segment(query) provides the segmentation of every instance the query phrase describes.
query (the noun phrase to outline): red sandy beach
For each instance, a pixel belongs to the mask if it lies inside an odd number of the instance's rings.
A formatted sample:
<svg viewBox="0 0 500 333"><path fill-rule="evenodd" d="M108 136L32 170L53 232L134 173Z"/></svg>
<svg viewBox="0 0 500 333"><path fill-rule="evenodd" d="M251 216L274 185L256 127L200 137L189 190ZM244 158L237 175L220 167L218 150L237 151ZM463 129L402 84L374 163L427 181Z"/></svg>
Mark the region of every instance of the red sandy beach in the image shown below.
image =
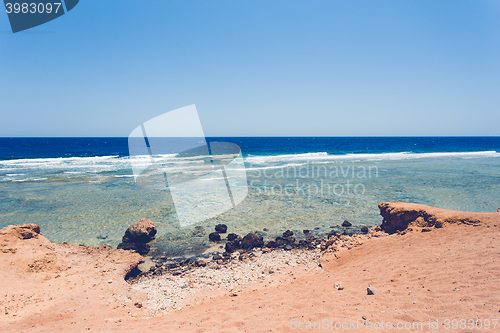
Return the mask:
<svg viewBox="0 0 500 333"><path fill-rule="evenodd" d="M0 289L0 331L5 332L208 332L283 332L332 330L378 332L396 330L402 332L430 331L449 332L500 331L500 213L471 213L451 211L421 205L401 203L381 203L379 207L384 220L380 227L371 229L367 235L349 236L334 236L318 250L276 250L266 253L258 249L254 257L235 260L226 267L211 263L176 276L153 276L130 284L124 280L125 275L143 259L133 251L115 250L109 247L92 248L68 244L53 244L44 237L36 225L11 226L0 230L0 278L2 282ZM171 302L176 293L167 294L170 288L185 294L167 308L157 299L160 291ZM375 294L369 295L367 289L370 285Z"/></svg>

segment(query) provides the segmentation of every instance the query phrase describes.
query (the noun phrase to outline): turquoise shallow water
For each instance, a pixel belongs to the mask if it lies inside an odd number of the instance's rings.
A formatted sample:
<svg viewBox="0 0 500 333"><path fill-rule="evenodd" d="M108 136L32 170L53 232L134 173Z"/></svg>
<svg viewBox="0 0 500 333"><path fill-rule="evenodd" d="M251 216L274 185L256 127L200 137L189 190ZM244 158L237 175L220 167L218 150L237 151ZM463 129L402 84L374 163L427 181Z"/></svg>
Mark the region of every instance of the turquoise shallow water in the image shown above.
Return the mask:
<svg viewBox="0 0 500 333"><path fill-rule="evenodd" d="M394 153L335 155L322 153L252 156L245 156L248 188L248 197L234 208L216 217L185 227L180 227L169 192L144 189L135 184L128 157L89 157L62 159L9 160L3 162L0 178L0 226L30 222L40 224L44 235L54 242L68 242L94 246L106 244L116 247L127 227L145 216L155 222L158 228L157 240L153 247L157 253L181 254L201 252L208 247L208 234L218 222L227 224L230 232L241 234L266 228L265 236L276 236L288 229L299 231L310 228L317 235L324 235L347 219L357 227L378 225L381 221L377 205L383 201L398 201L419 203L449 209L471 211L495 211L500 205L500 154L492 151L471 153ZM195 230L196 225L202 226L204 231Z"/></svg>

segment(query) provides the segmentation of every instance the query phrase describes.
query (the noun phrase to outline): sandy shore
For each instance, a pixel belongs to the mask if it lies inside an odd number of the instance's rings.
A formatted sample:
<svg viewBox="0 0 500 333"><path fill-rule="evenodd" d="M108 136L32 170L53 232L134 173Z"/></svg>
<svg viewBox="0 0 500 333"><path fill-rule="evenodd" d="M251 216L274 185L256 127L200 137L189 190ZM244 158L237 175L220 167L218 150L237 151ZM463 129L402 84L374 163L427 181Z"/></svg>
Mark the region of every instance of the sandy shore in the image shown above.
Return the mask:
<svg viewBox="0 0 500 333"><path fill-rule="evenodd" d="M500 213L470 213L449 211L415 204L386 203L379 206L384 220L381 232L373 228L368 235L333 237L316 250L277 250L265 253L258 249L252 257L235 258L230 264L223 266L213 263L176 275L169 274L141 279L131 285L124 280L125 274L139 263L143 257L129 251L115 250L108 247L90 248L67 244L53 244L40 234L34 225L3 228L0 232L0 278L2 282L0 289L0 332L52 332L59 330L70 332L285 332L311 328L335 329L382 332L388 330L388 325L404 327L396 331L427 331L437 323L438 331L499 331L500 325L494 319L500 319ZM368 295L368 286L374 287L374 295Z"/></svg>

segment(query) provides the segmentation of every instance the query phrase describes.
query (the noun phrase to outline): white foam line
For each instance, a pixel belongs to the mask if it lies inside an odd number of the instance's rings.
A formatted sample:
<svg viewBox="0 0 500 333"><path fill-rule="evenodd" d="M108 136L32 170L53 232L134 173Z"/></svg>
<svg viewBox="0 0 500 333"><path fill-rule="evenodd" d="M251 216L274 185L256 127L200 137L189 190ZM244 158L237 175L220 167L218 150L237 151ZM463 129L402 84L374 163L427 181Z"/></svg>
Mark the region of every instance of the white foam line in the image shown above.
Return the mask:
<svg viewBox="0 0 500 333"><path fill-rule="evenodd" d="M12 182L19 182L34 181L39 181L48 179L46 178L27 178L29 179L24 179L12 180Z"/></svg>
<svg viewBox="0 0 500 333"><path fill-rule="evenodd" d="M266 164L270 162L281 162L302 160L314 162L319 161L339 161L356 159L357 160L366 160L370 161L377 160L399 160L406 159L429 158L450 157L467 158L490 157L500 157L500 154L495 151L483 151L479 152L447 152L425 153L416 153L406 152L371 154L356 154L334 155L326 155L322 153L314 154L283 155L263 156L253 156L245 158L245 161L254 164Z"/></svg>

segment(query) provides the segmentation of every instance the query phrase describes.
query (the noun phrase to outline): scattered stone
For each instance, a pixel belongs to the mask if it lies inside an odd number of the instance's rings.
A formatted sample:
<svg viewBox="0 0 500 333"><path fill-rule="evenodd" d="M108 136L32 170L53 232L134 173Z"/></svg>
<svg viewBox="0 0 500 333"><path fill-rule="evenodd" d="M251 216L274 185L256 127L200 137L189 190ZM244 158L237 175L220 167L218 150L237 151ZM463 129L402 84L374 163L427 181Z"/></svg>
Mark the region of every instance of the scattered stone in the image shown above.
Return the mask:
<svg viewBox="0 0 500 333"><path fill-rule="evenodd" d="M134 305L135 306L138 308L142 308L142 306L143 306L141 302L135 302Z"/></svg>
<svg viewBox="0 0 500 333"><path fill-rule="evenodd" d="M262 249L262 253L267 253L271 251L272 250L266 247L263 247Z"/></svg>
<svg viewBox="0 0 500 333"><path fill-rule="evenodd" d="M351 227L352 225L352 223L348 222L350 221L344 220L343 224L342 222L342 227Z"/></svg>
<svg viewBox="0 0 500 333"><path fill-rule="evenodd" d="M274 241L268 241L265 245L265 247L270 248L276 248L277 246L276 242Z"/></svg>
<svg viewBox="0 0 500 333"><path fill-rule="evenodd" d="M422 228L421 232L429 232L432 230L429 228Z"/></svg>
<svg viewBox="0 0 500 333"><path fill-rule="evenodd" d="M227 240L229 241L233 241L237 239L238 238L240 237L238 235L234 233L231 233L227 235Z"/></svg>
<svg viewBox="0 0 500 333"><path fill-rule="evenodd" d="M203 230L203 226L195 226L195 229L198 230Z"/></svg>
<svg viewBox="0 0 500 333"><path fill-rule="evenodd" d="M369 231L368 227L367 226L363 226L361 229L361 232L364 233L368 233Z"/></svg>
<svg viewBox="0 0 500 333"><path fill-rule="evenodd" d="M310 232L310 230L305 229L304 231L303 229L303 234L309 234Z"/></svg>
<svg viewBox="0 0 500 333"><path fill-rule="evenodd" d="M331 231L327 236L328 239L332 237L337 237L341 235L339 233L335 231Z"/></svg>
<svg viewBox="0 0 500 333"><path fill-rule="evenodd" d="M288 251L292 250L293 247L290 245L286 245L284 248L284 250Z"/></svg>
<svg viewBox="0 0 500 333"><path fill-rule="evenodd" d="M193 229L192 236L195 237L202 237L206 234L205 233L203 229L195 229L194 231Z"/></svg>
<svg viewBox="0 0 500 333"><path fill-rule="evenodd" d="M206 261L202 259L199 259L195 261L195 265L198 267L205 267L207 265Z"/></svg>
<svg viewBox="0 0 500 333"><path fill-rule="evenodd" d="M367 295L375 295L378 291L378 289L372 286L368 286L367 289Z"/></svg>
<svg viewBox="0 0 500 333"><path fill-rule="evenodd" d="M268 228L263 228L263 231L267 232L268 230Z"/></svg>
<svg viewBox="0 0 500 333"><path fill-rule="evenodd" d="M209 240L212 242L216 242L221 241L221 238L219 233L215 232L209 234Z"/></svg>
<svg viewBox="0 0 500 333"><path fill-rule="evenodd" d="M254 233L251 232L246 235L241 241L241 247L246 249L250 249L256 247L262 247L264 246L263 237Z"/></svg>
<svg viewBox="0 0 500 333"><path fill-rule="evenodd" d="M267 275L275 273L274 272L274 270L273 269L269 267L265 267L264 271L262 272Z"/></svg>
<svg viewBox="0 0 500 333"><path fill-rule="evenodd" d="M235 239L235 240L227 242L226 241L225 247L225 251L229 253L231 253L241 248L241 243L240 239Z"/></svg>
<svg viewBox="0 0 500 333"><path fill-rule="evenodd" d="M319 227L315 227L314 230L319 230L321 228Z"/></svg>
<svg viewBox="0 0 500 333"><path fill-rule="evenodd" d="M109 236L105 235L99 235L95 237L98 239L99 239L103 240L107 238Z"/></svg>
<svg viewBox="0 0 500 333"><path fill-rule="evenodd" d="M223 224L217 224L215 227L215 231L218 233L226 233L227 231L227 225Z"/></svg>
<svg viewBox="0 0 500 333"><path fill-rule="evenodd" d="M344 288L343 284L341 283L335 283L334 286L335 289L339 290L343 290Z"/></svg>
<svg viewBox="0 0 500 333"><path fill-rule="evenodd" d="M286 240L281 237L276 237L275 240L276 247L281 247L287 244Z"/></svg>
<svg viewBox="0 0 500 333"><path fill-rule="evenodd" d="M294 231L288 230L283 233L283 237L289 237L293 236L294 233L292 232Z"/></svg>
<svg viewBox="0 0 500 333"><path fill-rule="evenodd" d="M219 254L217 254L213 256L213 260L217 261L215 260L221 260L222 258L223 257Z"/></svg>

